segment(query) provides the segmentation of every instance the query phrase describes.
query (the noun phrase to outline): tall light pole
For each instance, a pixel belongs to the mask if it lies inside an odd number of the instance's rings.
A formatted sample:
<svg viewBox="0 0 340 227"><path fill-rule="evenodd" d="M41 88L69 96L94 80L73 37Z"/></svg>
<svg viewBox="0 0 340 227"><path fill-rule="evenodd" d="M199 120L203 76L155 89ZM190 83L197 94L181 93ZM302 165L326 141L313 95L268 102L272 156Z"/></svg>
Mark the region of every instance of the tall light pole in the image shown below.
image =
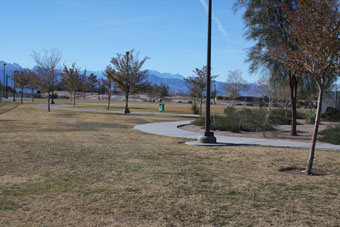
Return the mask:
<svg viewBox="0 0 340 227"><path fill-rule="evenodd" d="M5 89L6 93L6 99L8 99L8 76L6 73L6 89L5 87L6 91Z"/></svg>
<svg viewBox="0 0 340 227"><path fill-rule="evenodd" d="M206 93L206 107L205 126L205 130L204 135L198 138L198 142L203 143L216 143L216 137L215 137L213 132L210 131L210 99L211 73L211 40L212 20L212 0L209 0L208 13L208 35L207 56L207 64Z"/></svg>
<svg viewBox="0 0 340 227"><path fill-rule="evenodd" d="M54 90L54 84L55 78L54 80L55 74L55 69L53 65L52 67L52 80L53 78L52 85L52 89ZM54 92L53 90L52 93L52 97L51 104L55 104L54 99Z"/></svg>
<svg viewBox="0 0 340 227"><path fill-rule="evenodd" d="M13 102L17 101L16 100L16 90L15 81L13 77Z"/></svg>
<svg viewBox="0 0 340 227"><path fill-rule="evenodd" d="M129 56L130 52L126 52L126 68L127 72L125 73L127 73L127 77L129 77ZM126 93L126 102L124 114L130 113L128 106L128 98L127 91L125 91Z"/></svg>
<svg viewBox="0 0 340 227"><path fill-rule="evenodd" d="M4 89L4 86L6 90L5 77L5 68L7 64L8 63L4 63L3 66L3 84L2 82L3 86ZM3 90L2 92L3 94L3 98L5 95L5 90Z"/></svg>

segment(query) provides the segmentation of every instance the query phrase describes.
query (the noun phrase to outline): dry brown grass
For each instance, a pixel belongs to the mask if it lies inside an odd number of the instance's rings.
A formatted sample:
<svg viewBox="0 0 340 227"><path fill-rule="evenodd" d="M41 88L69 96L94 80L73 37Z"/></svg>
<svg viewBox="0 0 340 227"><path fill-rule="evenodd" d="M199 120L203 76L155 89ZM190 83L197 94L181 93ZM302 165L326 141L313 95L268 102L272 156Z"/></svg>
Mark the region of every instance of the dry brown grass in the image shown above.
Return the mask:
<svg viewBox="0 0 340 227"><path fill-rule="evenodd" d="M130 111L135 112L158 112L158 103L144 102L129 102L129 107ZM192 104L182 103L163 102L165 105L165 113L179 113L192 114L191 105ZM75 108L83 109L87 109L106 110L107 108L107 102L103 101L94 102L90 102L86 101L82 101L77 104ZM110 110L123 111L125 107L125 102L119 101L113 101L110 106ZM222 114L226 105L211 105L211 114ZM68 105L60 105L63 107L73 108L70 102ZM205 106L203 106L203 113L205 112L204 110Z"/></svg>
<svg viewBox="0 0 340 227"><path fill-rule="evenodd" d="M43 109L38 109L26 104L0 115L0 226L186 226L268 226L339 226L340 194L340 153L332 151L317 151L315 168L329 173L325 176L311 176L293 175L280 172L281 167L304 167L308 152L304 150L245 146L219 147L193 147L182 144L186 140L147 134L133 129L134 125L149 122L182 120L177 117L120 115L54 110L50 113Z"/></svg>

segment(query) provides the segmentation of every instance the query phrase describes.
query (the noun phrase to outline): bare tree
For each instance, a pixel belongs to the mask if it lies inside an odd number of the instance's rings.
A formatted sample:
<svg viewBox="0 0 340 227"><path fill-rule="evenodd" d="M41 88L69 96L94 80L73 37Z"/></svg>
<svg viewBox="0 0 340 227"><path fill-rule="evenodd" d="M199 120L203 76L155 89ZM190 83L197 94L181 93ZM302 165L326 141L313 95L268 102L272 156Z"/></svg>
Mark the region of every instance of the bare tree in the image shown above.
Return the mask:
<svg viewBox="0 0 340 227"><path fill-rule="evenodd" d="M111 62L113 66L111 75L112 75L111 79L119 89L125 92L125 96L126 102L124 114L130 113L128 106L129 95L137 92L146 88L148 84L147 79L147 70L142 70L143 64L150 58L146 57L139 61L138 54L134 54L134 49L124 55L117 53L117 56L112 58Z"/></svg>
<svg viewBox="0 0 340 227"><path fill-rule="evenodd" d="M225 90L230 100L235 100L239 97L241 93L240 92L245 88L246 82L242 77L242 75L241 71L238 70L228 71L227 81L226 79L227 84L224 86L224 90ZM232 101L232 105L234 105L234 101Z"/></svg>
<svg viewBox="0 0 340 227"><path fill-rule="evenodd" d="M106 78L107 79L103 80L103 84L105 87L106 92L107 90L108 96L108 103L107 110L109 110L110 106L112 93L114 88L113 81L115 71L113 70L111 66L108 66L106 69L104 74Z"/></svg>
<svg viewBox="0 0 340 227"><path fill-rule="evenodd" d="M38 79L39 80L38 76L34 71L33 73L32 71L28 73L28 83L27 88L30 88L31 90L32 99L32 103L34 103L34 90L39 88L39 83Z"/></svg>
<svg viewBox="0 0 340 227"><path fill-rule="evenodd" d="M73 95L73 105L75 108L76 100L76 91L80 89L81 83L80 69L78 67L77 68L75 63L73 63L71 68L69 68L66 66L64 66L63 73L61 74L62 80L67 90L70 92L71 96Z"/></svg>
<svg viewBox="0 0 340 227"><path fill-rule="evenodd" d="M24 88L28 85L29 81L29 71L26 69L22 70L24 71L14 71L14 75L13 76L15 84L19 86L21 90L21 103L22 105L23 101Z"/></svg>
<svg viewBox="0 0 340 227"><path fill-rule="evenodd" d="M34 51L33 50L32 57L35 61L37 65L37 73L39 77L39 86L42 91L47 93L48 95L48 112L50 112L50 99L51 93L52 93L56 90L57 80L57 76L54 70L58 70L61 59L61 52L55 49L50 49L52 50L46 50L41 53Z"/></svg>
<svg viewBox="0 0 340 227"><path fill-rule="evenodd" d="M89 90L90 92L91 87L90 83L88 79L87 72L86 68L83 73L79 76L81 76L81 83L80 90L81 90L83 94L83 98L84 100L86 99L86 95Z"/></svg>
<svg viewBox="0 0 340 227"><path fill-rule="evenodd" d="M194 75L185 79L186 82L189 86L190 91L192 96L194 97L198 97L200 100L200 108L199 112L201 116L202 112L203 99L205 94L206 88L206 80L207 70L206 66L203 66L201 69L197 68L196 67L194 71L193 69ZM218 76L216 75L212 76L211 75L211 80L213 80Z"/></svg>
<svg viewBox="0 0 340 227"><path fill-rule="evenodd" d="M290 42L299 48L292 49L285 45L281 45L275 50L286 55L284 63L287 68L291 70L311 77L317 85L318 89L318 96L317 109L315 123L310 151L306 169L306 174L311 174L313 164L316 142L318 133L324 88L326 83L340 74L340 19L339 4L338 0L299 0L296 12L291 10L288 5L282 4L282 9L287 16L290 23L290 28L292 35Z"/></svg>
<svg viewBox="0 0 340 227"><path fill-rule="evenodd" d="M98 84L98 80L96 75L92 73L88 76L89 89L91 93L91 96L96 89Z"/></svg>
<svg viewBox="0 0 340 227"><path fill-rule="evenodd" d="M268 99L268 108L266 104L264 105L263 106L263 110L265 111L266 115L266 120L268 121L270 116L273 104L273 101L275 97L277 94L277 88L273 86L272 82L271 84L270 76L266 75L264 75L255 83L257 84L259 88L257 91L258 93L262 98L264 100Z"/></svg>

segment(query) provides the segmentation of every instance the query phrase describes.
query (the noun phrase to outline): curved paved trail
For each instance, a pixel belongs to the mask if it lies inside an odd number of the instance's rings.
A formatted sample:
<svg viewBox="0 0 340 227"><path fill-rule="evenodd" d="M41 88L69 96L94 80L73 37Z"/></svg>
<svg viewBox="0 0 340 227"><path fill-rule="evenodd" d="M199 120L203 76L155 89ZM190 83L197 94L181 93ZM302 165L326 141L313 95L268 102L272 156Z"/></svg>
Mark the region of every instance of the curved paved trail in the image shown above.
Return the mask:
<svg viewBox="0 0 340 227"><path fill-rule="evenodd" d="M262 139L256 138L232 137L226 136L216 136L218 144L216 145L255 145L276 147L299 148L306 149L310 149L310 143L297 142L285 140L279 140L260 138ZM153 134L175 137L185 138L192 139L196 139L201 135L198 133L179 129L178 127L182 125L190 124L192 121L179 121L175 122L152 123L140 125L135 126L136 129L145 132ZM319 143L316 145L316 149L321 150L336 150L340 151L340 146L323 143ZM196 142L188 142L188 144L193 145L205 145L203 144L199 144ZM205 146L211 145L210 143Z"/></svg>
<svg viewBox="0 0 340 227"><path fill-rule="evenodd" d="M297 142L285 140L279 140L260 138L255 138L233 137L225 136L216 136L218 143L214 145L255 145L277 147L298 148L307 149L311 148L309 143ZM201 134L194 132L179 129L178 127L182 125L190 124L192 121L177 121L175 122L170 122L152 123L139 125L135 126L136 129L147 133L166 136L175 137L185 138L190 139L197 139ZM112 113L121 114L125 113L122 111L103 110L83 109L59 107L55 105L51 105L51 109L67 110L89 112ZM174 116L196 118L200 115L188 114L162 113L157 112L132 112L129 114L136 115L159 115ZM340 146L323 143L317 143L316 149L321 150L335 150L340 151ZM188 144L193 145L202 145L211 146L211 144L199 144L196 142L188 142ZM47 105L38 105L34 107L41 108L47 108Z"/></svg>

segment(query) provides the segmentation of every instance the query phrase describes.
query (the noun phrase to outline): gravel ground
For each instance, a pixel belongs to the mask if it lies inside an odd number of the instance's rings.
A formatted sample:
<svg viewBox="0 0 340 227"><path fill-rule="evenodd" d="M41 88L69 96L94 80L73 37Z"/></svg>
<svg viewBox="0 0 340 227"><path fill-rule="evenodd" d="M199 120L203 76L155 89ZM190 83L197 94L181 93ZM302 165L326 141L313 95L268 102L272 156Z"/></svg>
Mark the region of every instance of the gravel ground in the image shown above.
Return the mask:
<svg viewBox="0 0 340 227"><path fill-rule="evenodd" d="M314 125L310 124L305 124L305 120L297 120L301 124L297 126L297 130L298 136L291 136L290 133L291 125L285 125L273 126L277 131L257 132L249 132L233 133L229 131L218 131L220 130L213 131L216 135L225 136L239 137L258 138L282 139L293 141L309 142L311 139ZM186 125L179 128L184 130L203 133L205 131L201 127L193 125ZM319 132L325 129L339 124L340 123L326 122L322 122L319 128Z"/></svg>

